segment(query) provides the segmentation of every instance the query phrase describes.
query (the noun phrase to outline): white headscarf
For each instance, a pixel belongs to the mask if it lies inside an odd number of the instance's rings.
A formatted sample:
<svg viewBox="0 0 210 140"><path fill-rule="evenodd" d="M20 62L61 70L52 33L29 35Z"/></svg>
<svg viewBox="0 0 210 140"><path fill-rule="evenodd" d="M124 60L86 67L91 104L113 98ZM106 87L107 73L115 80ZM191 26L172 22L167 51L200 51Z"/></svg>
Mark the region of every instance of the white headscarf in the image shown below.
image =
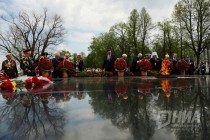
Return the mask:
<svg viewBox="0 0 210 140"><path fill-rule="evenodd" d="M156 55L158 59L158 55L157 52L152 52L151 57L152 59L154 55L155 56Z"/></svg>

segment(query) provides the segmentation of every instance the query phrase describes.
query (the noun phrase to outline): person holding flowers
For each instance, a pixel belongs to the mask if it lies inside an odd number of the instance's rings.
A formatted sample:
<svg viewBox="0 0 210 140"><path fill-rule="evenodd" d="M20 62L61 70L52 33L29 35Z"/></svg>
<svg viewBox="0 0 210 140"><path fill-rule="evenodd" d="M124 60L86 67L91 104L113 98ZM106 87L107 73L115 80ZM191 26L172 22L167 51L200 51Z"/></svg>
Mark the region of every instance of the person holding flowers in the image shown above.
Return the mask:
<svg viewBox="0 0 210 140"><path fill-rule="evenodd" d="M117 72L118 72L118 76L124 76L124 70L128 69L127 68L127 65L125 59L121 58L117 58L114 64L114 67Z"/></svg>
<svg viewBox="0 0 210 140"><path fill-rule="evenodd" d="M185 75L185 73L189 68L189 64L184 60L179 60L176 64L175 66L177 70L178 70L181 75Z"/></svg>
<svg viewBox="0 0 210 140"><path fill-rule="evenodd" d="M43 58L41 59L40 59L37 65L37 68L35 69L38 69L41 75L47 77L49 77L51 74L52 69L53 71L53 64L51 60L47 58Z"/></svg>
<svg viewBox="0 0 210 140"><path fill-rule="evenodd" d="M132 65L130 69L131 72L137 72L138 70L137 65L138 61L139 63L141 59L142 60L143 57L141 52L140 54L139 52L138 56L134 56L132 63Z"/></svg>
<svg viewBox="0 0 210 140"><path fill-rule="evenodd" d="M137 63L137 66L140 71L142 76L147 76L147 71L152 69L152 65L150 61L145 59L141 60Z"/></svg>
<svg viewBox="0 0 210 140"><path fill-rule="evenodd" d="M60 73L61 73L60 78L67 78L71 76L69 75L73 75L75 72L75 68L73 63L67 60L64 60L62 61L57 65L56 70L57 71Z"/></svg>

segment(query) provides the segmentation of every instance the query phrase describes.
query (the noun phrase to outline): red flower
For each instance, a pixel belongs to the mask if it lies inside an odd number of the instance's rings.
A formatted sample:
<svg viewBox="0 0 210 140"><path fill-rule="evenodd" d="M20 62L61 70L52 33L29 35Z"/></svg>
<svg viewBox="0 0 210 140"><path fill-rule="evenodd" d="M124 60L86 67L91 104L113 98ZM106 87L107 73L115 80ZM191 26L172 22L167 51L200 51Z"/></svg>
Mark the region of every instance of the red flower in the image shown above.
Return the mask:
<svg viewBox="0 0 210 140"><path fill-rule="evenodd" d="M1 89L2 87L5 91L9 92L13 92L13 90L14 86L12 84L10 80L6 80L8 81L2 83L1 85Z"/></svg>
<svg viewBox="0 0 210 140"><path fill-rule="evenodd" d="M127 88L126 84L124 82L118 81L115 86L114 88L116 93L119 95L121 95L126 94Z"/></svg>
<svg viewBox="0 0 210 140"><path fill-rule="evenodd" d="M144 71L151 70L152 69L152 65L151 65L150 61L146 60L140 60L137 64L137 65L139 69Z"/></svg>
<svg viewBox="0 0 210 140"><path fill-rule="evenodd" d="M64 71L63 70L67 71L68 75L69 74L75 73L75 68L73 63L66 60L63 60L63 61L59 63L56 69L60 71Z"/></svg>
<svg viewBox="0 0 210 140"><path fill-rule="evenodd" d="M126 69L126 65L127 65L125 60L121 58L117 58L114 64L114 68L117 70L125 70Z"/></svg>
<svg viewBox="0 0 210 140"><path fill-rule="evenodd" d="M129 75L134 76L134 73L132 72L129 73L131 74Z"/></svg>
<svg viewBox="0 0 210 140"><path fill-rule="evenodd" d="M176 64L176 68L181 71L185 71L189 69L189 65L186 61L182 60L179 60Z"/></svg>
<svg viewBox="0 0 210 140"><path fill-rule="evenodd" d="M25 80L25 88L28 90L32 88L32 80L29 78Z"/></svg>
<svg viewBox="0 0 210 140"><path fill-rule="evenodd" d="M42 87L43 83L41 79L40 81L35 75L32 79L33 84L34 82L35 87Z"/></svg>
<svg viewBox="0 0 210 140"><path fill-rule="evenodd" d="M53 69L53 65L51 61L52 60L50 60L46 58L45 59L41 59L38 63L37 65L40 71L41 70L52 70Z"/></svg>
<svg viewBox="0 0 210 140"><path fill-rule="evenodd" d="M115 74L112 72L106 71L106 75L109 76L113 76Z"/></svg>
<svg viewBox="0 0 210 140"><path fill-rule="evenodd" d="M0 76L0 80L4 80L9 79L11 78L5 74Z"/></svg>
<svg viewBox="0 0 210 140"><path fill-rule="evenodd" d="M53 76L48 76L50 77L46 77L51 81L53 80L52 77Z"/></svg>

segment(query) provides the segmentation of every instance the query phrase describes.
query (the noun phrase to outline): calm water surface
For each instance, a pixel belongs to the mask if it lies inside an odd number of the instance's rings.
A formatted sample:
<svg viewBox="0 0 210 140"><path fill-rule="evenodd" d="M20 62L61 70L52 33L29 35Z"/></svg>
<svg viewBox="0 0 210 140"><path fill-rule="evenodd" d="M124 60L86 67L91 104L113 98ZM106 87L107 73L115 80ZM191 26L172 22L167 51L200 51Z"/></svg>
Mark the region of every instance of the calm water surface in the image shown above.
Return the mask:
<svg viewBox="0 0 210 140"><path fill-rule="evenodd" d="M59 80L55 81L53 85L49 85L42 89L36 89L29 91L25 89L20 89L13 95L9 95L1 91L0 100L0 140L30 139L69 140L147 140L182 140L187 139L210 140L210 77L196 77L180 78L175 78L131 77L119 78L115 77L99 78L95 77L91 78L74 78Z"/></svg>

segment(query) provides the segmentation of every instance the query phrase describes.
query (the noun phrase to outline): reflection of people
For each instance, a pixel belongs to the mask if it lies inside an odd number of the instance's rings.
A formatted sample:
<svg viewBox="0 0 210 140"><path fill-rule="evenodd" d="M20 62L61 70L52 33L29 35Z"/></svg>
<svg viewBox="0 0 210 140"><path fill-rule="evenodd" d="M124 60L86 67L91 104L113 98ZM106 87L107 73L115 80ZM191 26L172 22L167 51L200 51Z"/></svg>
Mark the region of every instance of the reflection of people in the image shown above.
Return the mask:
<svg viewBox="0 0 210 140"><path fill-rule="evenodd" d="M17 68L16 63L12 58L12 54L10 53L9 52L6 56L7 59L2 62L2 69L10 78L14 78L18 76L18 72Z"/></svg>
<svg viewBox="0 0 210 140"><path fill-rule="evenodd" d="M28 49L24 51L24 55L26 55L21 59L20 66L20 67L23 71L24 75L31 76L35 76L36 75L35 72L35 67L34 60L30 57L31 53L29 49Z"/></svg>
<svg viewBox="0 0 210 140"><path fill-rule="evenodd" d="M123 77L118 77L118 81L116 83L114 88L116 93L118 96L118 97L121 96L124 98L122 99L128 99L127 91L127 87Z"/></svg>
<svg viewBox="0 0 210 140"><path fill-rule="evenodd" d="M53 67L54 68L52 76L54 77L52 78L56 78L61 77L61 75L57 69L56 69L58 65L62 60L63 62L63 58L60 57L60 53L56 53L55 56L56 57L52 59Z"/></svg>
<svg viewBox="0 0 210 140"><path fill-rule="evenodd" d="M84 87L82 83L80 83L76 82L76 89L75 89L76 91L76 95L79 100L86 98L85 97L84 91Z"/></svg>
<svg viewBox="0 0 210 140"><path fill-rule="evenodd" d="M113 56L111 50L107 50L107 54L104 58L103 69L105 69L105 71L110 71L108 72L114 71L114 63L116 59L114 55Z"/></svg>
<svg viewBox="0 0 210 140"><path fill-rule="evenodd" d="M137 64L142 58L142 54L140 52L137 57L136 55L133 59L131 69L132 72L137 72Z"/></svg>
<svg viewBox="0 0 210 140"><path fill-rule="evenodd" d="M108 103L113 103L116 97L116 95L114 91L114 83L111 81L106 81L103 86L104 91L105 95L108 100Z"/></svg>
<svg viewBox="0 0 210 140"><path fill-rule="evenodd" d="M157 87L156 87L152 89L151 90L152 96L152 100L155 101L157 101L159 97L159 91Z"/></svg>

